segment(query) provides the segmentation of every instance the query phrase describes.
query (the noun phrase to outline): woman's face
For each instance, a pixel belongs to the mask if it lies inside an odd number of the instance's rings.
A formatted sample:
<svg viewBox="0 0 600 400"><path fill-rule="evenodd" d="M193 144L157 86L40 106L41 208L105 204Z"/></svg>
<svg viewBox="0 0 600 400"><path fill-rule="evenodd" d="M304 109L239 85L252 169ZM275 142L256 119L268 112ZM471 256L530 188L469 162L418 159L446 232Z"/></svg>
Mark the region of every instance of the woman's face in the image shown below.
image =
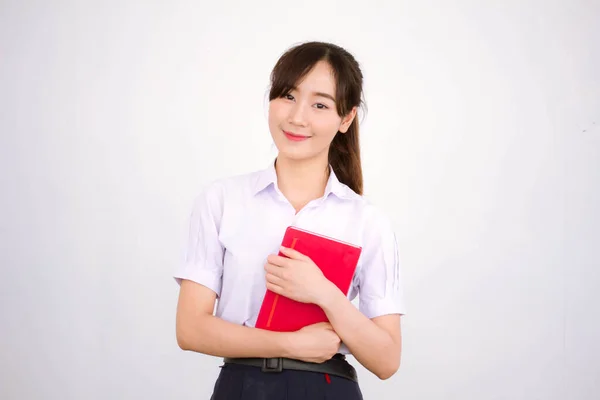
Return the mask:
<svg viewBox="0 0 600 400"><path fill-rule="evenodd" d="M327 157L330 144L338 131L346 133L356 113L355 108L344 119L337 114L335 98L335 80L331 68L327 62L320 61L314 67L292 91L280 98L273 99L269 105L269 127L273 140L279 151L279 155L291 159L298 160Z"/></svg>

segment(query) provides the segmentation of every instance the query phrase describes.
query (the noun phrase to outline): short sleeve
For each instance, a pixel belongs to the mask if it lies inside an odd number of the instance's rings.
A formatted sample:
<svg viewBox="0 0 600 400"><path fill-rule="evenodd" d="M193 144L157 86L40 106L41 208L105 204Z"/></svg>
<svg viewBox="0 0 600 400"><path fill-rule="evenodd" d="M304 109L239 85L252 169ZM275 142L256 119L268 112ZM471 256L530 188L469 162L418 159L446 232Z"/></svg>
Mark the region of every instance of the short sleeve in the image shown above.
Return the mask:
<svg viewBox="0 0 600 400"><path fill-rule="evenodd" d="M195 199L189 219L189 226L184 260L176 267L174 278L179 285L183 279L196 282L212 290L219 296L221 291L222 282L223 260L224 249L219 239L219 232L223 207L222 192L217 185L213 184L208 187Z"/></svg>
<svg viewBox="0 0 600 400"><path fill-rule="evenodd" d="M364 234L363 251L361 257L361 268L359 272L359 310L369 318L392 314L405 314L405 309L403 288L402 286L398 243L391 221L384 216L378 215L369 222Z"/></svg>

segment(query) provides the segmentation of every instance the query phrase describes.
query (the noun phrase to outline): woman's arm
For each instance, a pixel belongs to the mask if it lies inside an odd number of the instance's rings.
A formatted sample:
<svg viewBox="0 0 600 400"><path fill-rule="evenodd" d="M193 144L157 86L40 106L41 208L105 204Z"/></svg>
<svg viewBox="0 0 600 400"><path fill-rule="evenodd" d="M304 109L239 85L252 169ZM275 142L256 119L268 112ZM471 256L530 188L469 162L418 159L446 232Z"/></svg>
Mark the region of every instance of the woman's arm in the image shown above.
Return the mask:
<svg viewBox="0 0 600 400"><path fill-rule="evenodd" d="M353 305L347 297L330 281L326 279L321 271L310 258L292 249L282 247L281 251L287 257L271 254L265 264L267 288L281 295L306 303L314 303L323 309L338 336L362 365L381 379L389 379L398 369L400 364L401 344L400 316L395 306L385 308L373 306L373 302L368 298L376 298L381 294L372 290L374 280L363 278L363 285L359 291L359 295L363 295L363 309L371 314L380 315L371 319ZM374 269L368 273L387 276Z"/></svg>
<svg viewBox="0 0 600 400"><path fill-rule="evenodd" d="M234 324L213 316L213 312L216 299L216 293L208 288L188 280L182 280L177 308L176 325L176 334L178 345L183 349L220 357L287 357L290 341L289 335L246 327Z"/></svg>
<svg viewBox="0 0 600 400"><path fill-rule="evenodd" d="M308 361L320 362L331 357L339 349L340 339L329 325L313 326L307 329L292 333L275 332L238 325L221 319L213 315L216 298L216 293L204 286L188 280L182 280L177 308L176 325L176 334L178 345L182 349L220 357L285 357L301 359Z"/></svg>
<svg viewBox="0 0 600 400"><path fill-rule="evenodd" d="M400 366L401 352L401 332L400 315L396 314L385 315L370 319L360 312L337 287L332 284L327 294L323 296L319 305L325 312L334 329L344 343L349 349L354 357L365 367L381 379L388 379L396 373Z"/></svg>

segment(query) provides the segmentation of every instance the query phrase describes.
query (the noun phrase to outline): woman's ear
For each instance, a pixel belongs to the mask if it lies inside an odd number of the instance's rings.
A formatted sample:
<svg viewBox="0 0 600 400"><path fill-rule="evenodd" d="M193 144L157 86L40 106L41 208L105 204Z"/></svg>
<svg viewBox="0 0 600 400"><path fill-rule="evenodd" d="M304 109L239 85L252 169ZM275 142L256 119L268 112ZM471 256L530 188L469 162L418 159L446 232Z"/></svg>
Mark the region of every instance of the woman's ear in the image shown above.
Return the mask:
<svg viewBox="0 0 600 400"><path fill-rule="evenodd" d="M339 132L343 133L347 132L355 117L356 117L357 109L356 107L353 107L351 111L343 118L339 128Z"/></svg>

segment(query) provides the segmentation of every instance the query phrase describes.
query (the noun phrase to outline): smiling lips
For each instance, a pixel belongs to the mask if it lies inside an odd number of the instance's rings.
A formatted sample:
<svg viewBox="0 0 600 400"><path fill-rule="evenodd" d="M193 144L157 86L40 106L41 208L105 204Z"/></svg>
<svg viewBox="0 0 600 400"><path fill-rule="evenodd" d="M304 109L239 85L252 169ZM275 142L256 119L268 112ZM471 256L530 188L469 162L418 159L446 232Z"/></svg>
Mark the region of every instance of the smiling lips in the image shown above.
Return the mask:
<svg viewBox="0 0 600 400"><path fill-rule="evenodd" d="M305 140L309 138L309 136L304 136L295 134L287 131L283 131L284 134L289 140L294 141L301 141Z"/></svg>

